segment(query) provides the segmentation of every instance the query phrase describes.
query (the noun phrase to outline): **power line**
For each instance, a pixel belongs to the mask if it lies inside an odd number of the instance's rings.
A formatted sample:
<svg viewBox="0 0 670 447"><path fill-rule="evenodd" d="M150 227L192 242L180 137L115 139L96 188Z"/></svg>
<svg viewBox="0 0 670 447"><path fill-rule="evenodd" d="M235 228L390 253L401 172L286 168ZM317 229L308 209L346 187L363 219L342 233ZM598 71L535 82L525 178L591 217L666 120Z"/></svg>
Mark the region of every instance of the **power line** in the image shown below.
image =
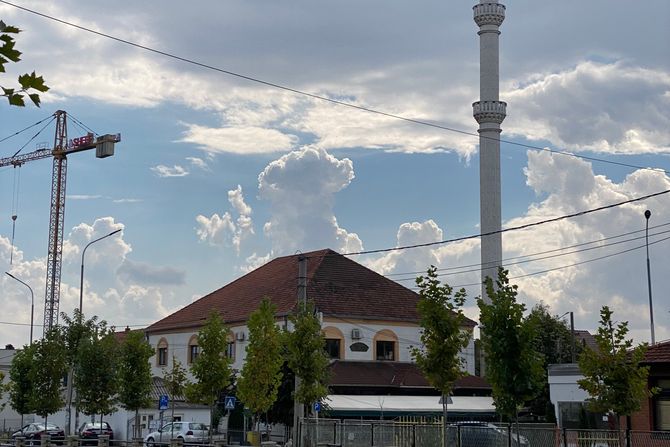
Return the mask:
<svg viewBox="0 0 670 447"><path fill-rule="evenodd" d="M584 248L563 253L549 254L563 251L578 247L618 238L628 235L641 232L645 230L637 230L632 232L571 246L554 249L541 252L503 259L501 263L506 266L515 265L543 260L580 253L597 249L601 249L634 241L645 238L645 236L641 236L591 247ZM474 272L479 271L482 266L498 265L495 263L489 263L480 264L472 264L464 266L458 266L441 269L436 269L436 271L450 271L446 273L441 273L436 276L448 276ZM424 274L425 272L417 272L397 273L392 275L403 275ZM401 281L416 280L416 277L401 278L392 279L396 281ZM670 233L670 229L649 235L654 236ZM670 225L670 223L666 223L655 227L665 226ZM515 259L519 261L511 262L507 262ZM387 277L391 275L383 275Z"/></svg>
<svg viewBox="0 0 670 447"><path fill-rule="evenodd" d="M13 137L18 135L23 132L29 130L29 129L38 125L51 118L53 121L53 115L51 115L47 117L25 128L5 137L1 139L0 138L0 143L5 141Z"/></svg>
<svg viewBox="0 0 670 447"><path fill-rule="evenodd" d="M632 203L649 199L670 193L670 189L659 192L650 194L603 206L543 220L541 221L510 227L499 230L460 237L439 241L386 248L328 255L324 256L333 256L337 255L348 256L354 256L397 251L418 248L440 245L488 236L501 233L526 229L545 224L582 216Z"/></svg>
<svg viewBox="0 0 670 447"><path fill-rule="evenodd" d="M0 0L0 2L24 11L71 27L128 45L182 62L238 78L295 94L330 103L398 120L469 136L494 140L511 145L592 161L616 165L630 168L667 173L663 168L653 168L577 154L567 151L556 150L544 147L507 140L483 136L477 133L422 120L410 118L368 107L363 106L294 88L224 69L144 45L70 22L35 10L20 6L5 0Z"/></svg>

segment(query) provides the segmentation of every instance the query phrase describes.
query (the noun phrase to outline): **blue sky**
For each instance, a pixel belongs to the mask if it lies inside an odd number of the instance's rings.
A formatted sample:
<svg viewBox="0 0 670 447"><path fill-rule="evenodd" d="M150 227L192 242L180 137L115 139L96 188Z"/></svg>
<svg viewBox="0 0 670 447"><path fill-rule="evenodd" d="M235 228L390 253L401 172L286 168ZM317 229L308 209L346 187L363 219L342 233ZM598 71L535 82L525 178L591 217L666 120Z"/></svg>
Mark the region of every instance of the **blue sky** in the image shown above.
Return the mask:
<svg viewBox="0 0 670 447"><path fill-rule="evenodd" d="M88 152L69 157L61 311L70 312L78 303L80 249L89 241L119 227L123 236L101 242L87 250L85 312L98 314L117 326L149 324L275 256L328 247L342 252L383 248L452 238L478 233L479 210L477 138L387 118L327 103L208 70L87 33L0 3L0 18L23 29L17 45L26 54L14 73L37 70L52 88L40 108L16 109L0 103L0 139L63 109L98 133L122 133L115 156L101 161ZM21 1L18 5L134 42L209 65L358 105L476 133L470 104L478 98L479 42L470 4L429 1L420 4L379 2L199 2L197 8L182 2L58 2ZM657 0L637 9L634 4L601 1L548 3L519 0L507 6L507 17L501 29L501 99L508 102L508 116L503 125L503 139L639 166L667 168L670 143L670 67L669 33L665 23L670 4ZM502 143L503 226L532 222L670 189L670 178L666 174L552 154ZM616 318L629 320L637 340L649 340L645 253L639 249L602 260L566 267L639 245L633 242L509 266L528 307L542 301L558 314L574 310L578 327L595 329L600 305L612 305ZM29 283L35 289L37 322L42 321L51 160L42 160L22 167L13 265L9 265L14 169L0 169L0 266ZM503 236L505 257L523 256L616 236L644 228L643 210L652 209L652 226L670 222L669 198L663 198ZM479 241L472 241L398 253L354 258L386 275L425 270L431 263L446 269L479 262ZM26 290L4 275L0 287L6 315L0 319L0 342L22 344L28 339ZM657 339L670 339L670 316L666 296L670 258L663 234L651 237L652 265ZM35 133L35 129L0 143L0 157L11 155ZM478 272L443 277L452 285L477 283ZM34 142L53 142L53 126L23 150L35 150ZM70 122L69 137L84 133ZM476 319L475 303L470 299L468 313ZM467 288L472 298L480 293L477 287Z"/></svg>

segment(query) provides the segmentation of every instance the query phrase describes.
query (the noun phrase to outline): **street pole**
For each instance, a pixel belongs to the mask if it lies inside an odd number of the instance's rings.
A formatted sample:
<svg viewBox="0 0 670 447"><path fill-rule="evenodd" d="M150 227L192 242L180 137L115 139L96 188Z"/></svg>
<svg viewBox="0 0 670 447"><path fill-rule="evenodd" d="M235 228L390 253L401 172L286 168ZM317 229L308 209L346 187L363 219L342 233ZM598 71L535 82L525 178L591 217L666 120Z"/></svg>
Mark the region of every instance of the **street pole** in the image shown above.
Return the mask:
<svg viewBox="0 0 670 447"><path fill-rule="evenodd" d="M84 276L84 260L86 251L90 245L109 237L122 231L122 229L118 229L89 242L83 249L81 259L80 282L79 311L79 319L78 323L83 323L83 310L82 312L83 302ZM73 368L71 366L68 372L67 391L66 420L66 431L69 436L72 432L71 419L73 392L73 386L72 382L73 378ZM78 425L79 414L77 409L75 417L75 429ZM101 435L102 433L102 419L101 421Z"/></svg>
<svg viewBox="0 0 670 447"><path fill-rule="evenodd" d="M646 256L647 277L648 281L648 287L649 305L650 317L651 339L651 346L655 345L655 335L654 324L653 309L652 294L651 277L650 268L649 247L648 234L649 224L649 220L651 216L651 210L646 210L644 214L646 221L645 234Z"/></svg>
<svg viewBox="0 0 670 447"><path fill-rule="evenodd" d="M32 345L33 341L34 316L34 294L32 289L28 284L21 280L17 278L8 272L5 272L8 276L15 280L24 285L30 290L31 296L31 311L30 334L30 340L29 344Z"/></svg>
<svg viewBox="0 0 670 447"><path fill-rule="evenodd" d="M573 364L576 363L576 352L575 339L574 318L574 314L571 310L570 315L571 339L571 360Z"/></svg>
<svg viewBox="0 0 670 447"><path fill-rule="evenodd" d="M298 311L300 311L307 302L306 288L307 278L307 258L303 255L298 256ZM299 426L300 420L303 415L303 405L294 397L294 410L293 433L293 447L299 447ZM294 393L296 393L300 385L300 379L295 373L294 389Z"/></svg>

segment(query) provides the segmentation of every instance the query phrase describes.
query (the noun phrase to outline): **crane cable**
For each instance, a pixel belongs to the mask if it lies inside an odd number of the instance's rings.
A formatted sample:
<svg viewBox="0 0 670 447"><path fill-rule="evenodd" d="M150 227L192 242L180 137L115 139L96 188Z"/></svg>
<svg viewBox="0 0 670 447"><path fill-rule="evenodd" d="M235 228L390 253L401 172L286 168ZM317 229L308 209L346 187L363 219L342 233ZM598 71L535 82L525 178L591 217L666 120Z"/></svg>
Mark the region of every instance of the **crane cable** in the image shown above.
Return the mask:
<svg viewBox="0 0 670 447"><path fill-rule="evenodd" d="M12 216L11 214L12 224L11 246L10 255L10 267L13 263L13 256L15 248L15 237L16 221L18 216L19 198L20 188L21 164L14 164L14 178L13 182L12 203Z"/></svg>

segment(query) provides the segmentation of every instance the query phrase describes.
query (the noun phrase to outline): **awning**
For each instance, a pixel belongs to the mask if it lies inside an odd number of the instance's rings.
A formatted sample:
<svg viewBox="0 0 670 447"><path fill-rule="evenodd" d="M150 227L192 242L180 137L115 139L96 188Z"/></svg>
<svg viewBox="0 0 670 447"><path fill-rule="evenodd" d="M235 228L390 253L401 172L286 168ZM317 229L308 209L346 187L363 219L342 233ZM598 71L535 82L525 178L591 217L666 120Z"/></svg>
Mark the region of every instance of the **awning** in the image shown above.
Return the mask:
<svg viewBox="0 0 670 447"><path fill-rule="evenodd" d="M328 395L327 403L333 413L339 412L346 413L359 413L363 412L388 413L442 413L441 396L418 396L396 395L387 396L373 395ZM480 396L450 396L448 407L448 412L469 413L495 413L492 397Z"/></svg>

